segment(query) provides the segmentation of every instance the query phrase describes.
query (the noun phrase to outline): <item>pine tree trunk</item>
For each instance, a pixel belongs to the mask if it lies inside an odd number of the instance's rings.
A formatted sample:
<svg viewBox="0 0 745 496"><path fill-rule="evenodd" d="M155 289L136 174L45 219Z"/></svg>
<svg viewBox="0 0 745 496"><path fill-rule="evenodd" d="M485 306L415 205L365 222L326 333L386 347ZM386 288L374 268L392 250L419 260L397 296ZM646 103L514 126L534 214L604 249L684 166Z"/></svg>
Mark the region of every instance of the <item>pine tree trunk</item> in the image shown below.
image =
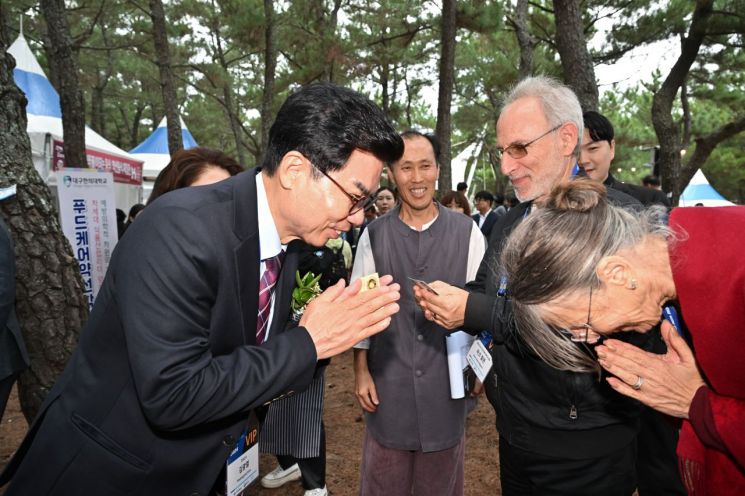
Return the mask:
<svg viewBox="0 0 745 496"><path fill-rule="evenodd" d="M580 0L554 0L554 14L556 30L555 41L560 57L566 84L574 90L584 110L598 110L598 90L592 60L588 51L584 31L582 17L582 5Z"/></svg>
<svg viewBox="0 0 745 496"><path fill-rule="evenodd" d="M273 0L264 0L265 24L264 87L262 98L261 111L261 146L262 154L266 149L270 128L273 121L272 109L274 97L274 86L277 58L275 15L274 9Z"/></svg>
<svg viewBox="0 0 745 496"><path fill-rule="evenodd" d="M533 71L533 52L534 42L528 27L528 16L529 0L517 0L516 8L515 25L516 35L520 49L520 61L518 77L521 80L532 75Z"/></svg>
<svg viewBox="0 0 745 496"><path fill-rule="evenodd" d="M130 141L131 145L130 149L135 147L140 143L139 136L140 121L145 108L144 104L143 106L138 105L135 111L134 117L132 119L132 124L131 128Z"/></svg>
<svg viewBox="0 0 745 496"><path fill-rule="evenodd" d="M441 55L439 67L439 84L437 121L435 133L441 145L439 187L439 192L443 194L452 189L451 168L451 104L454 81L454 72L456 25L456 0L443 0L441 32Z"/></svg>
<svg viewBox="0 0 745 496"><path fill-rule="evenodd" d="M681 138L679 126L675 123L672 115L674 102L678 91L684 83L687 76L697 56L706 33L708 22L712 14L713 0L698 0L692 18L687 37L682 41L681 54L658 90L654 95L652 105L652 119L654 127L660 146L658 161L660 165L660 174L663 188L672 194L672 204L677 205L683 184L681 180Z"/></svg>
<svg viewBox="0 0 745 496"><path fill-rule="evenodd" d="M104 88L96 86L91 91L91 116L90 121L92 129L101 135L105 135L104 100Z"/></svg>
<svg viewBox="0 0 745 496"><path fill-rule="evenodd" d="M153 37L156 56L156 64L158 65L165 112L167 120L168 146L171 155L177 151L183 149L183 144L176 92L173 76L167 35L166 22L162 0L150 0L151 17L153 25Z"/></svg>
<svg viewBox="0 0 745 496"><path fill-rule="evenodd" d="M408 73L405 71L404 78L404 83L406 90L406 107L405 112L407 125L407 129L412 127L412 102L415 97L413 85L410 84L408 77ZM406 65L403 70L406 71Z"/></svg>
<svg viewBox="0 0 745 496"><path fill-rule="evenodd" d="M381 88L381 99L382 109L384 113L390 117L390 109L389 86L389 76L390 74L389 65L387 62L382 64L380 68L381 74L380 82Z"/></svg>
<svg viewBox="0 0 745 496"><path fill-rule="evenodd" d="M93 129L101 135L106 136L106 122L104 104L104 93L113 72L114 71L112 49L106 49L106 70L102 72L98 71L95 84L91 91L91 117L90 122ZM101 30L102 38L106 47L110 46L109 40L106 29L102 25Z"/></svg>
<svg viewBox="0 0 745 496"><path fill-rule="evenodd" d="M65 15L64 0L41 0L40 6L47 25L47 33L50 44L46 49L51 55L49 64L55 66L54 72L57 76L59 96L62 116L65 164L68 167L87 167L85 148L85 110L83 94L79 85L79 67L77 55L73 48L73 44Z"/></svg>
<svg viewBox="0 0 745 496"><path fill-rule="evenodd" d="M237 159L241 166L245 167L246 163L245 158L245 145L242 138L242 129L237 104L234 103L233 90L233 83L228 62L223 48L222 39L219 22L217 20L211 27L211 35L215 41L215 52L213 57L216 58L224 72L222 80L223 100L220 102L224 109L235 143ZM219 8L214 0L212 2L213 8L216 12Z"/></svg>
<svg viewBox="0 0 745 496"><path fill-rule="evenodd" d="M342 0L333 0L333 5L328 19L325 14L325 9L324 2L319 2L320 22L318 23L322 26L321 33L325 33L323 40L325 47L322 53L329 54L329 48L336 43L336 35L338 23L338 15L342 4ZM326 81L334 83L334 74L335 60L332 56L325 65L323 78Z"/></svg>
<svg viewBox="0 0 745 496"><path fill-rule="evenodd" d="M22 411L29 422L35 417L47 393L63 370L77 343L79 332L88 316L87 302L83 294L83 282L70 246L62 232L55 203L48 188L33 167L30 144L26 130L25 96L15 85L12 75L14 61L6 52L8 39L3 13L0 7L0 187L17 184L17 195L0 202L0 212L10 229L15 242L17 275L16 284L16 308L21 328L31 359L31 368L22 374L18 385Z"/></svg>

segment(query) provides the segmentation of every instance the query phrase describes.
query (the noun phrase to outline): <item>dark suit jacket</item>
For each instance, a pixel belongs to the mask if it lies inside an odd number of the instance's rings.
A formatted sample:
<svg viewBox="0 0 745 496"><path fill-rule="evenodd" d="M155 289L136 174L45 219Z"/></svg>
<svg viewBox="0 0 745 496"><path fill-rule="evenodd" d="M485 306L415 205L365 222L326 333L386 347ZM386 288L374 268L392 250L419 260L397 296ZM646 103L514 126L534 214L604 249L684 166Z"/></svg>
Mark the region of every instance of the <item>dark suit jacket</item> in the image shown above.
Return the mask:
<svg viewBox="0 0 745 496"><path fill-rule="evenodd" d="M480 228L482 232L488 241L493 227L496 223L499 218L498 214L492 210L490 210L486 217L484 224ZM473 219L476 223L478 225L480 219L480 215L478 212L472 216Z"/></svg>
<svg viewBox="0 0 745 496"><path fill-rule="evenodd" d="M617 180L610 173L604 182L604 186L623 192L639 201L642 205L647 206L658 204L663 206L670 207L670 202L665 193L659 190L621 182Z"/></svg>
<svg viewBox="0 0 745 496"><path fill-rule="evenodd" d="M284 331L297 262L296 244L290 244L277 288L276 303L269 341L260 347L255 346L259 277L259 243L254 172L247 172L213 185L177 190L158 199L141 214L117 246L105 280L71 362L46 399L43 408L0 481L14 477L6 495L208 495L252 410L287 392L306 388L313 378L317 355L309 333L301 327Z"/></svg>
<svg viewBox="0 0 745 496"><path fill-rule="evenodd" d="M15 254L10 233L4 222L0 218L0 380L7 378L27 368L29 364L29 360L15 311ZM0 408L4 405L0 404Z"/></svg>

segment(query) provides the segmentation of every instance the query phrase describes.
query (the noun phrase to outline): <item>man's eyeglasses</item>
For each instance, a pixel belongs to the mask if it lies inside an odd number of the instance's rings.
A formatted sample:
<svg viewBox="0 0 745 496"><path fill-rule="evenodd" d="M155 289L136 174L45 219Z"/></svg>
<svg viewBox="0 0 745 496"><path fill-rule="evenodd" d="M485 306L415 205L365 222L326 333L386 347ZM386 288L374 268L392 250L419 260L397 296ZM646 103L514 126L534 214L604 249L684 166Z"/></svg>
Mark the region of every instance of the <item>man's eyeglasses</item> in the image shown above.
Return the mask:
<svg viewBox="0 0 745 496"><path fill-rule="evenodd" d="M544 137L560 128L564 124L559 124L543 134L525 144L514 143L505 148L499 147L496 149L498 158L502 158L503 154L506 153L514 159L519 159L525 157L528 153L528 147Z"/></svg>
<svg viewBox="0 0 745 496"><path fill-rule="evenodd" d="M365 210L372 205L374 198L370 195L358 195L350 193L340 184L324 171L311 163L313 166L341 190L350 200L352 204L349 211L348 216L352 216L361 210Z"/></svg>

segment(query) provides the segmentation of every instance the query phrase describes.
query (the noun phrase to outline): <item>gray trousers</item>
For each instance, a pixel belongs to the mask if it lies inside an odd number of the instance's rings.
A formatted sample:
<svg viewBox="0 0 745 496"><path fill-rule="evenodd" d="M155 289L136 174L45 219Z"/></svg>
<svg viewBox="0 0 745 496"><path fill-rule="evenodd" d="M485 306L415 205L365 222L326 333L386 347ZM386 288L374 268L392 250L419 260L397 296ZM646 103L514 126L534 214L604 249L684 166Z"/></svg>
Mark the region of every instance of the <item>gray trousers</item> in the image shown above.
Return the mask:
<svg viewBox="0 0 745 496"><path fill-rule="evenodd" d="M364 441L361 467L360 496L462 496L464 491L464 468L465 434L454 447L434 452L410 451L386 448L378 443L367 430Z"/></svg>

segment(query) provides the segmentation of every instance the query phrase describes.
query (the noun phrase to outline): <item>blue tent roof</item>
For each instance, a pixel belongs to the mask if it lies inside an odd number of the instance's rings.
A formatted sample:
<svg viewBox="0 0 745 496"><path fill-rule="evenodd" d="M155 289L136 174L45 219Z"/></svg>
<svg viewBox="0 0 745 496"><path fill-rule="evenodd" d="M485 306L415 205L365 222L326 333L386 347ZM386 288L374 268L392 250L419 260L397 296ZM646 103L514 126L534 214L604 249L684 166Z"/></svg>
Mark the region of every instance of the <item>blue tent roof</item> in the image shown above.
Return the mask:
<svg viewBox="0 0 745 496"><path fill-rule="evenodd" d="M157 129L146 139L130 151L130 153L137 154L141 153L156 154L169 154L168 141L167 134L166 119L164 118ZM187 128L182 120L181 123L182 137L185 150L199 146Z"/></svg>
<svg viewBox="0 0 745 496"><path fill-rule="evenodd" d="M29 114L41 115L61 118L61 109L58 95L47 78L36 74L20 70L16 68L13 72L15 82L20 89L25 93L28 100L26 110Z"/></svg>
<svg viewBox="0 0 745 496"><path fill-rule="evenodd" d="M696 185L689 185L685 190L683 195L687 201L706 200L719 200L726 201L726 199L720 194L709 184L698 184Z"/></svg>
<svg viewBox="0 0 745 496"><path fill-rule="evenodd" d="M28 114L61 118L61 108L58 94L44 73L24 37L21 34L7 50L16 59L16 66L13 72L14 79L18 87L25 93L27 100L26 110Z"/></svg>
<svg viewBox="0 0 745 496"><path fill-rule="evenodd" d="M681 195L679 202L679 206L694 206L697 204L702 204L706 206L715 206L732 205L734 204L725 198L712 187L701 170L697 170L690 182Z"/></svg>

